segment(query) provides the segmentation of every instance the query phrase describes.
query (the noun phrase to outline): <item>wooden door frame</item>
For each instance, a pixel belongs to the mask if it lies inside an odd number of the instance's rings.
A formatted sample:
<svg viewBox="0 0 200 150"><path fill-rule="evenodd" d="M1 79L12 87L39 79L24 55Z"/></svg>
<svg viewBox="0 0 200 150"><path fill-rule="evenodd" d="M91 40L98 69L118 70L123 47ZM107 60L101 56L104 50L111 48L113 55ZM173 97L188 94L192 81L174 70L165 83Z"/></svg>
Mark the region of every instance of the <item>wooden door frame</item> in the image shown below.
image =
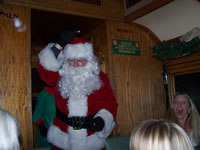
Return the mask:
<svg viewBox="0 0 200 150"><path fill-rule="evenodd" d="M185 56L170 60L168 62L166 65L166 69L168 77L168 86L170 105L171 105L173 98L175 94L175 76L180 75L188 74L198 72L200 72L200 53L196 53L188 56Z"/></svg>
<svg viewBox="0 0 200 150"><path fill-rule="evenodd" d="M13 14L17 15L24 25L26 25L26 30L23 32L17 32L17 29L13 25L13 19L6 16L1 16L0 20L0 26L3 30L0 31L0 55L1 65L0 69L1 75L0 84L1 82L0 89L0 100L1 98L0 104L1 108L8 111L16 118L19 123L21 131L21 139L22 143L21 144L20 149L24 150L32 147L33 143L32 130L32 116L31 93L31 75L30 52L30 41L31 43L30 34L30 9L26 7L6 4L2 3L4 4L0 4L0 8L6 13Z"/></svg>

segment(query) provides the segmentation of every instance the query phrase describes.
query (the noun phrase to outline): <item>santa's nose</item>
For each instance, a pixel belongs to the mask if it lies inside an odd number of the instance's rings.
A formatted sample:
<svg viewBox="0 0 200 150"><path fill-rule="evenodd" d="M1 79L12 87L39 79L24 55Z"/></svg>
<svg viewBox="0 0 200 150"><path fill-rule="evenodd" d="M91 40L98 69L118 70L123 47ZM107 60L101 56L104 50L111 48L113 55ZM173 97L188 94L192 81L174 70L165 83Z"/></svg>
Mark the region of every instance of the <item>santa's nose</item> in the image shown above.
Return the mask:
<svg viewBox="0 0 200 150"><path fill-rule="evenodd" d="M182 103L178 103L177 106L180 107L182 106Z"/></svg>
<svg viewBox="0 0 200 150"><path fill-rule="evenodd" d="M77 60L79 59L71 59L73 60L68 60L68 64L71 66L76 67L82 67L86 65L87 64L87 60L85 59Z"/></svg>

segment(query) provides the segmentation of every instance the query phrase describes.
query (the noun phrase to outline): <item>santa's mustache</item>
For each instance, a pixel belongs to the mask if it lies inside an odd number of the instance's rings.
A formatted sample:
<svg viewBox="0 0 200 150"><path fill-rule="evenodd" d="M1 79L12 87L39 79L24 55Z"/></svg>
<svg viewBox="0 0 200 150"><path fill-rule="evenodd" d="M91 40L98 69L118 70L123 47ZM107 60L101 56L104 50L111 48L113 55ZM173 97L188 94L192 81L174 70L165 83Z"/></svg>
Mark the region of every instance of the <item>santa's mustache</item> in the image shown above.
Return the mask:
<svg viewBox="0 0 200 150"><path fill-rule="evenodd" d="M71 95L76 95L77 93L83 95L89 95L92 91L100 88L101 86L101 81L99 78L99 77L98 73L95 73L93 69L95 67L88 67L87 65L83 67L77 67L69 66L67 63L59 72L61 76L61 80L59 82L59 89L60 93L63 98L67 98Z"/></svg>

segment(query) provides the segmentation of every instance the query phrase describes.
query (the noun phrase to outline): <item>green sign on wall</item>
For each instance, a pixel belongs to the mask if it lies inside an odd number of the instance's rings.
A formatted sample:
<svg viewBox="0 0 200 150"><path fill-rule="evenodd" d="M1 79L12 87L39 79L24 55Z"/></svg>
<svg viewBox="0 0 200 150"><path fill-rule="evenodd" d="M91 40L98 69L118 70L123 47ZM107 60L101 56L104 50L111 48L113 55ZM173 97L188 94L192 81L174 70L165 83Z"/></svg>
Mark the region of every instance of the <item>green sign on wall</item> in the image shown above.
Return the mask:
<svg viewBox="0 0 200 150"><path fill-rule="evenodd" d="M139 42L124 40L112 39L112 47L113 53L117 54L126 55L133 55L140 56L140 47Z"/></svg>

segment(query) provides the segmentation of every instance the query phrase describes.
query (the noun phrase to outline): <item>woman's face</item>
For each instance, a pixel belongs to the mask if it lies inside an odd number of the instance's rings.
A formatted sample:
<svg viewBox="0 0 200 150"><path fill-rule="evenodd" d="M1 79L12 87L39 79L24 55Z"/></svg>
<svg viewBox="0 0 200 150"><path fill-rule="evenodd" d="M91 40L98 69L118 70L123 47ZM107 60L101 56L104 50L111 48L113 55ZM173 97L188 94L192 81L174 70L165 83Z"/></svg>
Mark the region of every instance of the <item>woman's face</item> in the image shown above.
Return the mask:
<svg viewBox="0 0 200 150"><path fill-rule="evenodd" d="M190 106L188 101L186 97L182 95L177 95L174 101L173 106L174 111L178 120L183 120L187 118L188 113L190 113Z"/></svg>

